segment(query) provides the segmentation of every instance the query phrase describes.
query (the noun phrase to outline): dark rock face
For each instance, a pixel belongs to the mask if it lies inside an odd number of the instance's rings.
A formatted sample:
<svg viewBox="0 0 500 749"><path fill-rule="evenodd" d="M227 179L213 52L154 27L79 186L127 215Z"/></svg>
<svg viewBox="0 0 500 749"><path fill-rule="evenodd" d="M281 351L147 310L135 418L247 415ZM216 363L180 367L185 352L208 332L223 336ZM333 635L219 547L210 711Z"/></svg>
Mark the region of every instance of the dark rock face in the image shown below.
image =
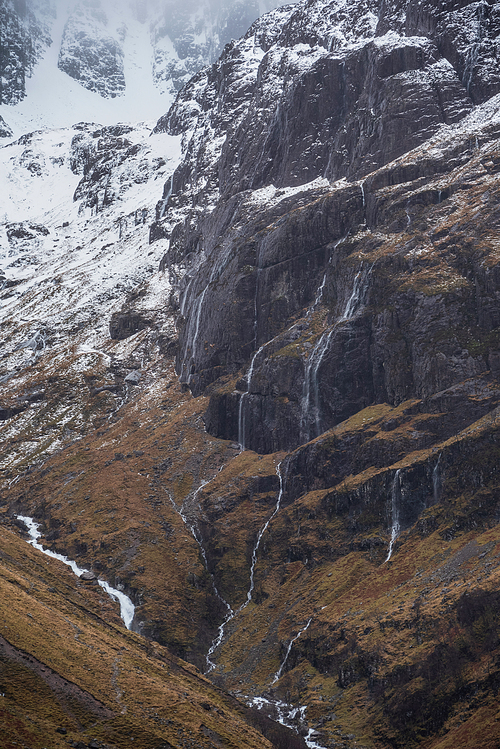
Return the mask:
<svg viewBox="0 0 500 749"><path fill-rule="evenodd" d="M277 187L302 184L320 176L333 180L364 175L423 142L443 123L451 124L460 120L470 109L473 102L481 102L499 90L500 82L496 71L481 58L498 45L497 20L492 20L484 31L485 48L476 48L474 40L464 38L463 24L469 24L472 5L456 11L448 7L432 14L433 24L417 17L411 3L403 21L392 5L361 2L340 10L334 3L320 2L280 10L256 22L243 40L227 49L214 69L204 71L184 89L170 113L158 123L157 129L177 133L197 125L184 163L174 178L177 193L189 187L199 201L207 197L210 178L201 191L196 190L196 174L207 174L205 131L214 131L225 138L218 154L216 180L222 195L273 184ZM477 55L477 64L466 69L465 58Z"/></svg>
<svg viewBox="0 0 500 749"><path fill-rule="evenodd" d="M132 311L127 312L114 313L110 322L110 338L116 340L123 340L133 335L137 332L146 328L149 327L150 323L141 313Z"/></svg>
<svg viewBox="0 0 500 749"><path fill-rule="evenodd" d="M186 270L179 287L179 375L197 396L210 387L211 401L206 417L208 431L264 453L297 447L374 402L397 404L410 397L425 398L487 371L495 360L498 304L490 273L477 258L485 252L469 215L462 210L464 191L491 196L480 204L496 226L489 179L479 152L483 144L495 150L499 133L492 107L462 128L457 125L479 104L500 90L500 79L488 60L499 41L496 14L487 10L488 21L481 21L481 44L464 31L471 17L478 19L476 7L465 3L459 9L409 5L403 17L395 4L358 3L349 12L319 1L279 10L256 22L244 39L227 47L218 63L196 75L155 130L189 134L184 159L164 190L169 209L184 212L184 219L171 232L160 211L150 238L170 236L170 249L161 267Z"/></svg>

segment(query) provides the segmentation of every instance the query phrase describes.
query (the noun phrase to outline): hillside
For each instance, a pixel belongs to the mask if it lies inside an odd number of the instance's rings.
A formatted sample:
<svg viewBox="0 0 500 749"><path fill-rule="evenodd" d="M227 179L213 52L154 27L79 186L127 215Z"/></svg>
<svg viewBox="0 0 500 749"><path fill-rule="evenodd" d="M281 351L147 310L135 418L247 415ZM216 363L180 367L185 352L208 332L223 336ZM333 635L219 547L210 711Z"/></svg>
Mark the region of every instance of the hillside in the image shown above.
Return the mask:
<svg viewBox="0 0 500 749"><path fill-rule="evenodd" d="M27 135L0 150L5 201L2 308L4 346L0 366L2 535L27 582L45 559L26 544L26 532L15 516L26 515L41 523L44 543L126 592L136 606L133 634L120 627L116 607L79 581L48 600L62 638L67 626L58 615L81 595L78 611L89 629L97 608L111 639L98 647L108 654L122 637L136 657L150 664L151 649L192 679L185 700L209 689L212 721L182 718L188 703L165 694L179 712L154 735L174 746L206 746L293 746L299 735L279 734L240 707L243 703L296 730L311 748L497 747L500 740L498 697L500 681L499 599L500 253L500 76L497 61L500 25L498 4L309 0L269 12L188 82L156 126L82 124ZM43 640L29 640L26 604L13 587L10 643L47 666ZM98 688L69 655L54 670L99 700ZM124 733L95 736L110 746L128 746ZM155 673L147 694L172 688ZM142 705L135 701L126 712L137 721ZM17 716L25 728L36 712ZM179 734L183 719L192 734Z"/></svg>

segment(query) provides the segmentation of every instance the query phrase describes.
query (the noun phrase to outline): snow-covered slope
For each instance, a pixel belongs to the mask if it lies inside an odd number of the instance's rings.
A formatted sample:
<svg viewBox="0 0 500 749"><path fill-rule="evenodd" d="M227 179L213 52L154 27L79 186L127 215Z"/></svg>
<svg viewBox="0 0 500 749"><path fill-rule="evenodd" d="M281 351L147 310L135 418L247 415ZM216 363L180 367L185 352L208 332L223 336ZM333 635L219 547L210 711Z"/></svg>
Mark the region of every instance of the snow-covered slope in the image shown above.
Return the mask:
<svg viewBox="0 0 500 749"><path fill-rule="evenodd" d="M0 191L2 195L0 238L0 310L4 340L0 362L0 379L10 387L19 385L30 376L31 365L43 354L51 369L69 366L85 369L89 364L87 351L94 350L89 359L107 357L105 349L110 343L110 323L114 312L120 311L129 297L141 291L134 309L152 321L158 334L171 332L172 322L162 311L170 289L167 278L156 271L165 246L149 247L149 223L154 215L154 204L164 181L179 160L179 138L166 135L149 136L151 126L109 128L77 124L74 128L36 132L0 149ZM80 418L70 407L67 418ZM30 452L34 445L27 444L23 447ZM103 184L107 187L106 196L101 189Z"/></svg>
<svg viewBox="0 0 500 749"><path fill-rule="evenodd" d="M55 0L28 0L25 12L10 0L0 11L0 26L3 38L0 53L0 114L18 137L31 130L49 127L68 127L79 120L96 121L106 125L121 121L134 122L158 118L167 111L177 92L194 73L217 58L225 43L242 35L257 16L278 4L277 0L247 3L238 0L216 5L205 0L193 0L183 4L169 0L152 0L149 4L116 0L75 1Z"/></svg>

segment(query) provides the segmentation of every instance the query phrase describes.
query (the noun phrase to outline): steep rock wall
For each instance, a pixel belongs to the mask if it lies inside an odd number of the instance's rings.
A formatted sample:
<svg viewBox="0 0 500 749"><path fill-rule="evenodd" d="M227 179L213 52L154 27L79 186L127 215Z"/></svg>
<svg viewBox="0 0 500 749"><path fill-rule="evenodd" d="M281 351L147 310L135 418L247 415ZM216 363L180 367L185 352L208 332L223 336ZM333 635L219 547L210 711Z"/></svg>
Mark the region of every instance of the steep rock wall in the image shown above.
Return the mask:
<svg viewBox="0 0 500 749"><path fill-rule="evenodd" d="M170 248L163 265L184 276L178 288L180 345L177 364L181 379L197 396L212 386L207 429L264 453L296 447L373 402L399 403L410 396L425 397L488 370L495 356L498 303L488 276L496 263L477 233L463 197L487 193L494 167L484 167L497 136L494 108L464 120L475 104L497 91L499 84L487 61L498 40L494 8L482 33L488 44L478 49L469 21L480 13L476 6L416 11L411 4L403 12L393 4L359 3L350 15L333 3L318 3L259 19L244 39L228 48L217 64L197 75L156 129L183 134L186 158L170 179L162 210L183 211L186 218L171 231L159 215L151 236L170 236ZM491 228L499 222L492 201L480 203ZM464 70L472 50L482 63ZM225 376L219 388L211 384Z"/></svg>

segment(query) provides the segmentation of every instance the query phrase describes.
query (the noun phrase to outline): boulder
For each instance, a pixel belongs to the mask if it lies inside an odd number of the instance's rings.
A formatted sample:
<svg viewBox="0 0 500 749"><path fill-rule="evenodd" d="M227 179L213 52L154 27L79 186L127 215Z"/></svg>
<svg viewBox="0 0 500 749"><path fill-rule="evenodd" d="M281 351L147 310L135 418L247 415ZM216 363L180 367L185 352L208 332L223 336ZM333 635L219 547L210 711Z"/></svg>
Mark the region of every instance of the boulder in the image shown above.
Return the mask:
<svg viewBox="0 0 500 749"><path fill-rule="evenodd" d="M140 381L142 376L140 372L136 370L135 370L131 372L126 376L124 381L129 385L138 385Z"/></svg>
<svg viewBox="0 0 500 749"><path fill-rule="evenodd" d="M80 579L84 582L93 582L97 579L95 575L92 571L85 571L80 575Z"/></svg>

